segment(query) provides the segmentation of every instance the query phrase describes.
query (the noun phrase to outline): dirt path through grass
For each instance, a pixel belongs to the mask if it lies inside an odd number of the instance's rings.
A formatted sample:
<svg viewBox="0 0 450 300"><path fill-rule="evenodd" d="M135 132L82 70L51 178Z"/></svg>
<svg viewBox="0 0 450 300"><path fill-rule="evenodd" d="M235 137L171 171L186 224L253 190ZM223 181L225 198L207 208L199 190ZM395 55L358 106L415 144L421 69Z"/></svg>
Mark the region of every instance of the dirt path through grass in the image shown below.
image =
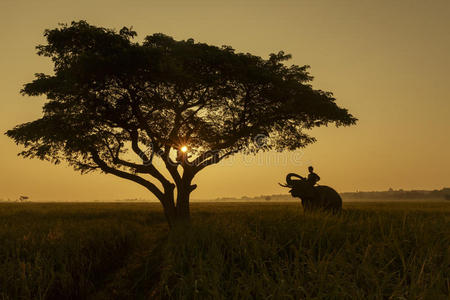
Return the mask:
<svg viewBox="0 0 450 300"><path fill-rule="evenodd" d="M161 265L163 257L162 249L167 240L168 229L166 224L162 223L153 226L139 237L138 246L126 259L120 269L106 278L102 286L94 293L90 295L88 299L151 299L158 291L160 279Z"/></svg>

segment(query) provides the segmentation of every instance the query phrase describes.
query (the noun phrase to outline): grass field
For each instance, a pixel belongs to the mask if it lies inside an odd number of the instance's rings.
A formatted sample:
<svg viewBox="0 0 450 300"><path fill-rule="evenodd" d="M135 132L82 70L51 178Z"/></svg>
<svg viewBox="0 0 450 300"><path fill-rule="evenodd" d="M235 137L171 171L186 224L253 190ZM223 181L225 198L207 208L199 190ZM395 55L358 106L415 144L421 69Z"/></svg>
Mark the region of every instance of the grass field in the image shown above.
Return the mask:
<svg viewBox="0 0 450 300"><path fill-rule="evenodd" d="M192 227L169 232L159 204L133 203L126 204L90 203L38 203L0 204L0 299L151 299L155 298L196 299L448 299L450 295L450 202L344 203L344 212L339 217L320 214L304 215L298 203L193 203L192 208Z"/></svg>

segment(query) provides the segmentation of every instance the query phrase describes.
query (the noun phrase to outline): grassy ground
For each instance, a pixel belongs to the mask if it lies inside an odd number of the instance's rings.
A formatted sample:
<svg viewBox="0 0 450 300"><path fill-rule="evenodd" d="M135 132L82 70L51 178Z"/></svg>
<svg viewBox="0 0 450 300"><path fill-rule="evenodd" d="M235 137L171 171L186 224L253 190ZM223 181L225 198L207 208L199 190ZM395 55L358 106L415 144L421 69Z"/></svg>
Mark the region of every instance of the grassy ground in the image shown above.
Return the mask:
<svg viewBox="0 0 450 300"><path fill-rule="evenodd" d="M148 235L158 238L164 219L160 212L153 206L138 204L44 204L25 203L21 204L0 204L0 299L83 299L95 292L118 270L122 267L128 257L138 249L142 240L149 239Z"/></svg>
<svg viewBox="0 0 450 300"><path fill-rule="evenodd" d="M337 217L320 214L304 215L298 203L204 203L192 205L192 227L180 228L169 233L160 207L156 204L49 204L28 203L0 205L0 299L150 299L154 298L195 299L438 299L448 299L450 295L450 203L402 203L345 203L342 215Z"/></svg>

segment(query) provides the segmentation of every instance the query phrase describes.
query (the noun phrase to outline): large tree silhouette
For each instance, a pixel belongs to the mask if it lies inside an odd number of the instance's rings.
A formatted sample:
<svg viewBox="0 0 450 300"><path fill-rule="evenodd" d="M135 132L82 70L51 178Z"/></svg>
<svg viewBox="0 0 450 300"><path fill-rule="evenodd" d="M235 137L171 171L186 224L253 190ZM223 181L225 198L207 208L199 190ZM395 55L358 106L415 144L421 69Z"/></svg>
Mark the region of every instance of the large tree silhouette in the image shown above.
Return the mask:
<svg viewBox="0 0 450 300"><path fill-rule="evenodd" d="M229 46L218 47L195 42L191 39L179 41L160 33L147 36L142 43L133 42L136 33L125 27L118 32L79 21L44 32L48 44L37 46L39 55L50 57L54 65L54 75L36 74L36 79L23 87L22 94L35 96L45 95L48 100L43 107L43 117L32 122L21 124L5 133L17 143L25 146L20 155L57 163L65 161L83 173L97 170L136 182L146 188L161 201L169 224L189 220L189 198L196 185L192 183L195 175L203 169L237 152L254 153L263 150L294 150L316 141L305 133L305 129L333 123L337 126L354 124L356 120L346 109L338 107L331 93L313 89L310 84L312 78L307 71L308 66L284 65L290 56L283 53L273 54L266 60L248 53L237 53ZM260 135L267 136L263 144L257 139Z"/></svg>

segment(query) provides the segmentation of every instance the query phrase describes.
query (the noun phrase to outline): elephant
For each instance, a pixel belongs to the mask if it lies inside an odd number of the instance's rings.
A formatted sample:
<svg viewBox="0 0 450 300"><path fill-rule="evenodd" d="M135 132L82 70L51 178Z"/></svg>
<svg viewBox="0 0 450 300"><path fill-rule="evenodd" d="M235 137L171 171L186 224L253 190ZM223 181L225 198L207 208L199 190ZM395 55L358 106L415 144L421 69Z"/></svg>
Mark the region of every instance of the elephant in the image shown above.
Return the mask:
<svg viewBox="0 0 450 300"><path fill-rule="evenodd" d="M299 175L294 173L289 173L286 177L286 184L279 184L282 186L291 188L290 192L292 196L300 198L305 212L308 212L320 210L333 213L333 214L340 213L342 209L342 200L339 194L331 187L319 185L313 186L306 179ZM299 180L291 179L296 176Z"/></svg>

